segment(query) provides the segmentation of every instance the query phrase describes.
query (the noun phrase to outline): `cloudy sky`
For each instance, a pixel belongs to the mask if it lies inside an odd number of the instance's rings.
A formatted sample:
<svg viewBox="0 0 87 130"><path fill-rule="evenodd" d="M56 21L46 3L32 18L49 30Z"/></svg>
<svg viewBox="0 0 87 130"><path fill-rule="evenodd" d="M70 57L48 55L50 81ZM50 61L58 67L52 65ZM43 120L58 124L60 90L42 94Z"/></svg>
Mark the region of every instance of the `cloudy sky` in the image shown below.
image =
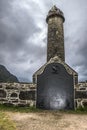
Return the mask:
<svg viewBox="0 0 87 130"><path fill-rule="evenodd" d="M47 36L47 25L45 21L46 16L49 10L54 4L61 9L64 13L65 19L66 19L64 25L65 45L65 49L66 61L70 66L78 72L80 81L84 81L87 80L87 59L86 61L87 55L87 0L0 0L0 64L5 65L9 71L15 75L22 81L32 81L32 74L40 67L45 63L46 63L46 54L47 40L46 42Z"/></svg>

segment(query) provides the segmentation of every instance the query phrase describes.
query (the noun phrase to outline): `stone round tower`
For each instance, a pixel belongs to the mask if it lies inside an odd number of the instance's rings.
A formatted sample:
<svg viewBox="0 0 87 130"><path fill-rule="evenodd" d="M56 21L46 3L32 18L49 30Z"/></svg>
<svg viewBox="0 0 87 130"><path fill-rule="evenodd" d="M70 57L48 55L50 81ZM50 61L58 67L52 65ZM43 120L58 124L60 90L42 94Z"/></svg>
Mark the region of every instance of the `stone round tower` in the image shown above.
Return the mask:
<svg viewBox="0 0 87 130"><path fill-rule="evenodd" d="M64 37L63 24L65 20L64 16L62 11L55 6L54 5L50 11L49 11L47 16L46 21L48 24L48 36L47 43L48 41L47 46L47 61L48 61L55 56L57 56L63 61L65 61L64 46Z"/></svg>

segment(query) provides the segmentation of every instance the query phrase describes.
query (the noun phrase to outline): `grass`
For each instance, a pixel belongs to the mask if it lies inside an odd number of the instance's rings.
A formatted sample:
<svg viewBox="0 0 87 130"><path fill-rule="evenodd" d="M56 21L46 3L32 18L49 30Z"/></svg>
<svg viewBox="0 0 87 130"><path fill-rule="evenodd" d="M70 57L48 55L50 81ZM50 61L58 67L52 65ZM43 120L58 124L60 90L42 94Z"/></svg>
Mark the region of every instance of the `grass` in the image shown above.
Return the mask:
<svg viewBox="0 0 87 130"><path fill-rule="evenodd" d="M46 110L38 109L34 107L26 107L12 106L0 105L0 111L4 112L5 111L18 112L24 113L33 112L51 112L55 113L53 112L58 113L56 112L64 113L77 114L87 114L87 107L82 108L82 107L79 108L75 110Z"/></svg>
<svg viewBox="0 0 87 130"><path fill-rule="evenodd" d="M12 106L0 105L0 111L5 111L18 112L23 112L21 113L26 112L24 113L33 112L39 112L43 111L43 110L35 108L36 107L26 107Z"/></svg>
<svg viewBox="0 0 87 130"><path fill-rule="evenodd" d="M16 128L14 124L4 112L0 111L0 130L16 130Z"/></svg>
<svg viewBox="0 0 87 130"><path fill-rule="evenodd" d="M76 110L77 113L84 113L82 114L87 113L87 106L83 107L85 108L81 107L80 107L77 109Z"/></svg>

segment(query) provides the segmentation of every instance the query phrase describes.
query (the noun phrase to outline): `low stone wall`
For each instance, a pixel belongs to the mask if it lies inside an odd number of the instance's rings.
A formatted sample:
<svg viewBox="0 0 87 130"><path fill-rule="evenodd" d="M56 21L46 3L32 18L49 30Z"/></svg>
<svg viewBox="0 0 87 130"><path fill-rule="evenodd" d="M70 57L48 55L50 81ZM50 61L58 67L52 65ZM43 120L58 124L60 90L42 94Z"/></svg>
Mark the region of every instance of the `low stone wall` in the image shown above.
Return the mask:
<svg viewBox="0 0 87 130"><path fill-rule="evenodd" d="M77 108L81 107L85 108L83 107L87 106L87 82L81 82L83 83L79 83L76 85L75 92L75 104Z"/></svg>
<svg viewBox="0 0 87 130"><path fill-rule="evenodd" d="M0 83L0 104L14 105L17 106L36 106L36 84L31 83L27 84L21 83ZM87 82L83 82L85 83L78 83L75 88L75 108L83 107L87 106Z"/></svg>
<svg viewBox="0 0 87 130"><path fill-rule="evenodd" d="M30 84L16 83L0 83L0 104L7 104L11 105L14 104L12 105L25 106L35 106L36 104L36 93L35 95L36 89L36 84Z"/></svg>

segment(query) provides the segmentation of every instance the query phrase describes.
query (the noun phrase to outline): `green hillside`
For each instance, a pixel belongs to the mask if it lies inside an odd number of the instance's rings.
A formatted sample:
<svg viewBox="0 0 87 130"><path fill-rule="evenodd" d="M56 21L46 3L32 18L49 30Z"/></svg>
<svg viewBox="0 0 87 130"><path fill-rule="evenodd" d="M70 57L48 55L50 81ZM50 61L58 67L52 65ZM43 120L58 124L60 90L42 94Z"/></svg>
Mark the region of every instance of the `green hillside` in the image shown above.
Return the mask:
<svg viewBox="0 0 87 130"><path fill-rule="evenodd" d="M16 76L15 76L8 71L5 66L1 65L0 66L0 82L19 82Z"/></svg>

